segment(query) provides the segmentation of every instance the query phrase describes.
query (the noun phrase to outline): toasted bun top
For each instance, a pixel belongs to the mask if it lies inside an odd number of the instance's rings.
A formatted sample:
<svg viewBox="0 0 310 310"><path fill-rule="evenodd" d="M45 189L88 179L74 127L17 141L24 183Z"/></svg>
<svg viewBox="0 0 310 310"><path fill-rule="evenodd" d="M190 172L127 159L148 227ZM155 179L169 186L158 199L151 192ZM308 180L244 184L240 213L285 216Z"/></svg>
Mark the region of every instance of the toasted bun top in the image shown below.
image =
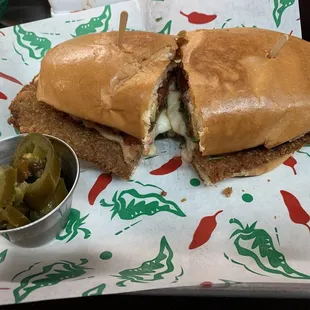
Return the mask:
<svg viewBox="0 0 310 310"><path fill-rule="evenodd" d="M160 78L166 67L174 57L177 46L174 37L162 34L134 31L125 33L122 49L117 46L118 32L112 32L84 35L64 42L50 50L42 60L38 84L37 99L53 106L57 109L81 118L112 127L140 139L145 138L150 124L150 105L154 100L153 88L160 82Z"/></svg>
<svg viewBox="0 0 310 310"><path fill-rule="evenodd" d="M262 145L270 148L293 139L310 131L310 44L300 39L290 36L288 41L282 48L274 59L269 59L267 55L283 34L277 32L252 28L234 28L236 29L200 30L186 33L188 43L181 48L184 68L187 74L190 88L193 127L200 139L200 149L203 155L212 155L232 152Z"/></svg>

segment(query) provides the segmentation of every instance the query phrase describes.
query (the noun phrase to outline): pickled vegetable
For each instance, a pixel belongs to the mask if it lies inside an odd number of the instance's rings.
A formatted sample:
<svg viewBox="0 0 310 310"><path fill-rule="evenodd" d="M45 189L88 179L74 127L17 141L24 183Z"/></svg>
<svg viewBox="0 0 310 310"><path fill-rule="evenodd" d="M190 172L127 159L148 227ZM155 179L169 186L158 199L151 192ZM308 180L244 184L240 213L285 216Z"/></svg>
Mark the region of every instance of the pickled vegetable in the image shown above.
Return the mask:
<svg viewBox="0 0 310 310"><path fill-rule="evenodd" d="M43 135L36 133L30 133L22 139L13 156L11 165L0 166L0 230L4 230L21 227L37 220L46 215L58 206L65 198L68 194L64 179L61 175L61 162L60 158L49 139Z"/></svg>
<svg viewBox="0 0 310 310"><path fill-rule="evenodd" d="M14 186L16 182L17 174L17 170L9 166L2 166L4 167L0 167L0 209L7 207L12 205L14 197Z"/></svg>
<svg viewBox="0 0 310 310"><path fill-rule="evenodd" d="M10 226L13 228L15 228L23 226L30 223L30 220L13 206L9 206L4 209L0 209L0 221L4 221L8 223L8 226Z"/></svg>
<svg viewBox="0 0 310 310"><path fill-rule="evenodd" d="M24 203L23 202L18 205L13 206L21 213L26 216L29 217L30 210L28 206Z"/></svg>
<svg viewBox="0 0 310 310"><path fill-rule="evenodd" d="M29 185L25 182L24 182L17 184L15 187L14 204L15 205L17 206L23 202L24 196Z"/></svg>
<svg viewBox="0 0 310 310"><path fill-rule="evenodd" d="M19 176L22 176L29 185L25 193L24 200L31 209L38 211L40 211L49 200L55 190L60 178L61 168L61 164L60 159L49 139L40 134L34 133L30 133L22 140L17 149L13 158L13 167L18 169Z"/></svg>
<svg viewBox="0 0 310 310"><path fill-rule="evenodd" d="M61 178L54 192L51 197L46 206L42 206L44 207L39 211L30 210L30 220L33 221L37 220L44 216L50 212L60 204L64 199L67 196L68 192L63 178Z"/></svg>

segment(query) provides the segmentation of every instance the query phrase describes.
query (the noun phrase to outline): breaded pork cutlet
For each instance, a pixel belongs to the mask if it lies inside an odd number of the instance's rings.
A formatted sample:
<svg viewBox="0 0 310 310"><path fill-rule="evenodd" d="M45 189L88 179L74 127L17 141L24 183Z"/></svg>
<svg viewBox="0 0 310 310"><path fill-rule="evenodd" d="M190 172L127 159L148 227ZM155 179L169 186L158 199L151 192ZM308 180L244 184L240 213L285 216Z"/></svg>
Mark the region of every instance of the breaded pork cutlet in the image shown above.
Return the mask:
<svg viewBox="0 0 310 310"><path fill-rule="evenodd" d="M8 120L8 123L18 129L20 133L37 132L52 135L61 139L68 143L74 150L80 159L96 164L100 168L115 174L125 179L129 179L133 171L142 155L143 149L141 144L130 142L131 160L124 161L122 146L118 143L107 139L101 135L96 130L85 127L82 122L76 121L67 114L63 113L44 103L37 101L36 96L37 83L33 80L29 85L24 86L10 105L11 116Z"/></svg>
<svg viewBox="0 0 310 310"><path fill-rule="evenodd" d="M234 177L243 176L259 175L269 171L273 165L278 166L300 149L306 144L310 143L310 132L302 137L293 141L282 144L270 150L262 146L233 153L214 156L207 156L203 157L200 152L196 151L193 157L193 165L196 169L198 174L205 180L210 183L216 183L222 180Z"/></svg>

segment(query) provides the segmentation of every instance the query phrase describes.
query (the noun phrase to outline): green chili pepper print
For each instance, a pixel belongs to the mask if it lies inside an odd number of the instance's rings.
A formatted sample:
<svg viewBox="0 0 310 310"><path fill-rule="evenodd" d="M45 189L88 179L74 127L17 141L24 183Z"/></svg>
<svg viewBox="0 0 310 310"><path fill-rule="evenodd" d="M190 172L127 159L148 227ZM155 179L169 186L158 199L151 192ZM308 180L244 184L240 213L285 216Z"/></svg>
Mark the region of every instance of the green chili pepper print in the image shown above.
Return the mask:
<svg viewBox="0 0 310 310"><path fill-rule="evenodd" d="M67 239L66 243L67 243L74 239L78 234L80 232L84 233L84 239L88 239L91 235L91 231L86 228L81 228L81 226L85 225L85 221L89 214L81 218L80 211L72 208L70 212L70 213L67 224L64 231L55 238L58 240L62 240L60 241Z"/></svg>
<svg viewBox="0 0 310 310"><path fill-rule="evenodd" d="M168 34L168 36L171 32L171 29L172 21L170 21L172 20L168 21L161 31L158 32L161 34Z"/></svg>
<svg viewBox="0 0 310 310"><path fill-rule="evenodd" d="M106 285L107 284L103 283L99 285L86 291L81 295L84 296L93 296L102 295L103 292L106 286Z"/></svg>
<svg viewBox="0 0 310 310"><path fill-rule="evenodd" d="M136 29L128 28L126 28L126 31L138 31Z"/></svg>
<svg viewBox="0 0 310 310"><path fill-rule="evenodd" d="M0 264L4 262L5 261L8 250L7 249L5 250L0 253Z"/></svg>
<svg viewBox="0 0 310 310"><path fill-rule="evenodd" d="M163 236L160 243L160 247L158 255L154 259L144 262L140 267L131 269L127 269L120 272L119 275L115 275L113 276L123 280L115 284L120 287L126 287L125 283L128 281L136 283L144 283L151 282L159 280L164 279L163 275L168 274L174 271L174 266L172 261L173 257L173 252L167 241L166 237Z"/></svg>
<svg viewBox="0 0 310 310"><path fill-rule="evenodd" d="M14 289L13 293L16 303L20 303L26 298L34 291L44 287L55 285L65 280L76 278L86 274L86 271L92 268L87 268L86 265L89 261L86 259L80 259L81 263L80 264L76 264L72 262L64 260L59 261L53 264L43 266L41 271L36 273L32 272L33 268L39 264L32 265L29 269L18 274L14 277L12 281L17 278L23 276L18 287Z"/></svg>
<svg viewBox="0 0 310 310"><path fill-rule="evenodd" d="M243 24L239 25L241 26L237 26L234 28L246 28L247 26ZM254 25L250 27L254 28L258 28L257 27L256 25Z"/></svg>
<svg viewBox="0 0 310 310"><path fill-rule="evenodd" d="M238 282L230 280L222 279L218 279L223 282L227 285L227 286L237 284L242 284L242 282Z"/></svg>
<svg viewBox="0 0 310 310"><path fill-rule="evenodd" d="M179 273L176 277L175 275L175 280L172 282L170 283L177 283L184 274L184 271L182 267L181 268L180 275Z"/></svg>
<svg viewBox="0 0 310 310"><path fill-rule="evenodd" d="M246 265L240 262L230 258L226 253L224 253L224 257L229 261L230 261L234 264L244 267L244 269L245 269L250 272L257 275L261 276L265 276L266 275L257 272L251 269Z"/></svg>
<svg viewBox="0 0 310 310"><path fill-rule="evenodd" d="M169 212L178 216L182 217L186 216L178 206L177 204L172 201L167 200L159 194L155 193L141 194L135 189L131 189L127 190L123 190L120 194L116 191L112 199L112 203L107 203L104 198L100 202L101 207L112 207L111 211L113 212L111 218L112 220L116 214L120 219L125 220L132 220L142 215L151 216L159 212Z"/></svg>
<svg viewBox="0 0 310 310"><path fill-rule="evenodd" d="M28 52L28 56L33 59L38 60L42 59L45 55L52 45L50 40L46 38L37 36L34 32L24 30L20 25L17 25L13 27L14 34L15 32L16 37L17 45L14 44L15 50L19 55L20 53L23 55L24 53L21 53L20 49L27 50ZM19 47L17 52L17 46Z"/></svg>
<svg viewBox="0 0 310 310"><path fill-rule="evenodd" d="M10 241L10 238L8 234L7 233L3 233L2 235L6 240Z"/></svg>
<svg viewBox="0 0 310 310"><path fill-rule="evenodd" d="M240 256L248 257L253 259L257 266L262 271L269 274L281 275L288 278L295 279L302 279L309 280L310 276L297 271L290 267L286 261L285 256L280 252L276 250L271 236L264 230L255 228L256 222L249 226L244 227L238 219L231 219L230 224L236 224L240 227L234 231L230 237L231 240L235 236L234 244L237 251ZM246 243L248 243L249 247L245 247ZM248 269L246 265L242 264L246 269Z"/></svg>
<svg viewBox="0 0 310 310"><path fill-rule="evenodd" d="M72 35L72 37L75 37L87 34L95 33L100 32L106 32L109 28L109 23L111 19L112 14L111 13L111 7L110 5L106 5L101 15L100 16L91 18L88 23L82 24L78 26L75 30L75 35Z"/></svg>
<svg viewBox="0 0 310 310"><path fill-rule="evenodd" d="M278 27L280 26L283 14L288 7L292 6L295 2L295 0L274 0L274 7L272 15L273 13L273 18L276 25Z"/></svg>
<svg viewBox="0 0 310 310"><path fill-rule="evenodd" d="M227 18L229 19L226 19L224 23L223 23L221 27L222 29L225 28L227 28L225 27L229 24L228 23L232 21L232 18ZM248 27L257 28L257 26L256 25L250 26L248 26L244 24L239 24L241 25L236 26L233 27L235 28L243 28ZM229 26L232 28L233 26Z"/></svg>
<svg viewBox="0 0 310 310"><path fill-rule="evenodd" d="M151 184L145 184L139 181L135 180L131 180L127 181L130 182L140 185L144 187L151 187L157 189L161 191L163 191L163 189L155 185Z"/></svg>
<svg viewBox="0 0 310 310"><path fill-rule="evenodd" d="M308 155L306 156L310 157L310 154L308 152L302 151L297 151L298 153Z"/></svg>

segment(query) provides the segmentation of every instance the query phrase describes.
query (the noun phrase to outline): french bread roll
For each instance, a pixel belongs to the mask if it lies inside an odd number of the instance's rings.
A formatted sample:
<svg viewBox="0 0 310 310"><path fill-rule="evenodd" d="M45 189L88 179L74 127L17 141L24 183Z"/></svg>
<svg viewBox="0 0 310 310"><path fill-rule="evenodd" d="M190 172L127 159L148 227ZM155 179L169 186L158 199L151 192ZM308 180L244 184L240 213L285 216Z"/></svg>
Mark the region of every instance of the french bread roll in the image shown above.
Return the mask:
<svg viewBox="0 0 310 310"><path fill-rule="evenodd" d="M175 38L168 35L137 31L125 32L122 49L117 46L118 31L80 36L62 43L50 50L42 60L38 81L37 100L48 104L59 110L77 117L116 129L141 140L147 139L150 127L156 116L159 95L158 91L167 78L171 62L174 58L177 48Z"/></svg>
<svg viewBox="0 0 310 310"><path fill-rule="evenodd" d="M266 57L283 34L275 31L251 28L237 28L232 29L199 30L183 33L180 51L182 56L182 65L188 84L188 88L185 98L190 117L193 134L199 141L199 148L203 156L214 155L239 151L262 145L270 149L310 132L310 43L296 37L290 36L288 41L280 50L276 57L271 59Z"/></svg>

